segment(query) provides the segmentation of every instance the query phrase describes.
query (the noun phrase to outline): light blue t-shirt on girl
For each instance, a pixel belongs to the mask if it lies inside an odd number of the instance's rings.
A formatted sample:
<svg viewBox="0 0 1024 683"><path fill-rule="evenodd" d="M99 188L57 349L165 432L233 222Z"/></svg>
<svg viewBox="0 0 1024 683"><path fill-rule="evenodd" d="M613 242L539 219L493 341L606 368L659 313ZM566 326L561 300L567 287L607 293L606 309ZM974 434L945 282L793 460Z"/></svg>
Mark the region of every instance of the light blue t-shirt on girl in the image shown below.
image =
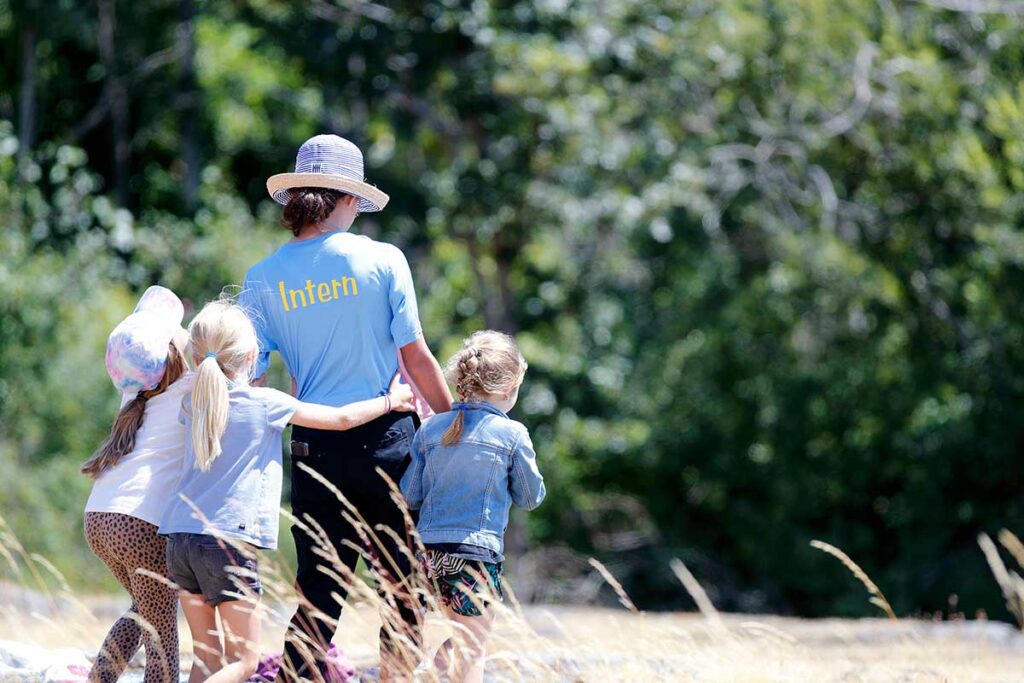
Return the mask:
<svg viewBox="0 0 1024 683"><path fill-rule="evenodd" d="M421 331L413 282L407 259L398 247L349 232L332 232L310 240L285 243L274 253L248 270L239 301L250 313L260 341L260 354L255 375L260 378L268 369L270 352L278 350L295 381L299 400L338 406L383 395L398 368L398 349L417 340Z"/></svg>
<svg viewBox="0 0 1024 683"><path fill-rule="evenodd" d="M298 400L285 393L271 388L252 387L245 383L229 381L229 408L226 429L220 441L222 451L206 473L198 469L191 437L186 438L181 477L177 490L164 512L158 530L159 534L186 533L221 535L270 550L277 547L282 486L282 433L296 409ZM183 401L179 419L190 436L192 427L191 398L189 394Z"/></svg>

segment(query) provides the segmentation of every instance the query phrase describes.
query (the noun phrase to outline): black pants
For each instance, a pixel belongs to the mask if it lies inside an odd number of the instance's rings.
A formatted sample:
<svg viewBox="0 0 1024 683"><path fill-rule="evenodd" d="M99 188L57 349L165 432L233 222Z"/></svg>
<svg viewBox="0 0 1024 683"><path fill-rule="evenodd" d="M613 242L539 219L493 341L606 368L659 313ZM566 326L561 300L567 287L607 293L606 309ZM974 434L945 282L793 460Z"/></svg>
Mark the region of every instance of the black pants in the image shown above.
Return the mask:
<svg viewBox="0 0 1024 683"><path fill-rule="evenodd" d="M391 638L391 630L398 630L418 645L420 636L420 614L415 599L396 585L409 575L408 548L403 549L386 533L375 530L376 540L368 540L366 531L355 528L343 517L344 507L335 494L298 465L303 462L336 487L356 508L370 529L380 524L394 530L398 538L408 540L402 513L391 498L391 489L375 470L379 466L397 485L408 464L411 442L419 422L415 414L392 413L349 431L325 431L294 427L292 441L308 443L309 456L292 455L292 513L315 531L318 524L333 545L341 564L351 571L355 569L361 550L370 555L369 566L381 590L381 582L388 582L401 597L394 601L392 612L400 616L400 622L381 629L381 653L396 653L400 645ZM296 582L301 604L290 624L279 680L290 680L294 675L317 680L317 672L309 668L311 664L319 664L335 632L334 622L343 610L336 596L346 597L348 590L330 575L343 573L316 553L317 542L304 530L295 525L292 531L296 544L298 564ZM305 646L295 631L303 633L316 644L312 648ZM332 621L327 622L313 617L314 612L321 612ZM330 573L317 569L323 564ZM307 514L316 524L309 525Z"/></svg>

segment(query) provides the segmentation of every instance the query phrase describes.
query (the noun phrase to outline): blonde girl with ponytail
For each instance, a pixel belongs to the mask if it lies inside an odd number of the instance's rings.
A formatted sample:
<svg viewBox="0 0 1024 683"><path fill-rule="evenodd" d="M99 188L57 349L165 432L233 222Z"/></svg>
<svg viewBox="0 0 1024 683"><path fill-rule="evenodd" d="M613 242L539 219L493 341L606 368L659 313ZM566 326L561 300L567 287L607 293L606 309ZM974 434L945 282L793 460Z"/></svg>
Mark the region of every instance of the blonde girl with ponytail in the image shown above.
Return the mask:
<svg viewBox="0 0 1024 683"><path fill-rule="evenodd" d="M427 419L416 435L411 450L412 461L400 484L408 507L421 510L417 528L425 547L424 563L447 617L458 623L456 641L449 640L439 650L433 663L454 680L473 683L482 681L487 640L494 617L488 603L502 600L504 537L512 504L532 511L543 501L546 491L527 428L507 416L516 402L528 365L511 336L491 330L473 333L449 362L446 370L459 398L450 411Z"/></svg>
<svg viewBox="0 0 1024 683"><path fill-rule="evenodd" d="M247 680L256 670L258 662L260 584L257 549L276 549L282 481L282 433L288 424L334 430L348 430L393 411L408 412L413 409L413 395L409 386L393 382L388 392L375 398L337 407L302 402L276 389L249 385L258 352L257 335L245 310L228 298L208 303L189 325L189 338L196 369L192 390L183 403L180 418L189 435L185 445L183 473L173 501L162 516L159 533L167 537L167 567L171 580L179 587L179 597L192 634L195 655L189 683L205 680L220 682ZM215 626L218 616L221 629L233 636L224 638Z"/></svg>

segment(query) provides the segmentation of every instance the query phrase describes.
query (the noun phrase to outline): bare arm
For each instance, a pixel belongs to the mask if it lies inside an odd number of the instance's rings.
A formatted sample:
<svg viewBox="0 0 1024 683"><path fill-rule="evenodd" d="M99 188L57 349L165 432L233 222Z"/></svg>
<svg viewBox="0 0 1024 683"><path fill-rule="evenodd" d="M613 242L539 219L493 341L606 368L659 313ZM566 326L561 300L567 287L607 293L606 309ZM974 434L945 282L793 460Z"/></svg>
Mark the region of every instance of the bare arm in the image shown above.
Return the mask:
<svg viewBox="0 0 1024 683"><path fill-rule="evenodd" d="M396 381L392 382L388 395L353 403L340 407L333 407L320 404L299 402L290 420L292 424L316 429L335 430L348 430L366 423L386 414L391 410L402 412L413 412L413 393L408 385L401 384Z"/></svg>
<svg viewBox="0 0 1024 683"><path fill-rule="evenodd" d="M400 352L408 374L434 412L441 413L451 410L452 397L440 367L421 334L414 342L400 348Z"/></svg>

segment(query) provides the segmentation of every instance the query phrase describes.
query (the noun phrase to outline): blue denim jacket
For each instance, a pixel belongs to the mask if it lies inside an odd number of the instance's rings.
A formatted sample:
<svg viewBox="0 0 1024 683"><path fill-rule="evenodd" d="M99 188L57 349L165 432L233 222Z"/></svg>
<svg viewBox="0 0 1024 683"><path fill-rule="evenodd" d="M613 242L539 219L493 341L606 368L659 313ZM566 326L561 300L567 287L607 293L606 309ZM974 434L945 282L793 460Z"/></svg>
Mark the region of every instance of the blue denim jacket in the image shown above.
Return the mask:
<svg viewBox="0 0 1024 683"><path fill-rule="evenodd" d="M487 402L453 403L453 411L437 415L427 420L417 433L411 448L411 463L401 481L402 492L410 509L420 509L418 531L424 543L462 543L490 549L503 556L503 542L512 503L531 511L541 504L546 492L527 428ZM464 411L465 427L460 441L450 447L442 443L443 435L460 410Z"/></svg>

